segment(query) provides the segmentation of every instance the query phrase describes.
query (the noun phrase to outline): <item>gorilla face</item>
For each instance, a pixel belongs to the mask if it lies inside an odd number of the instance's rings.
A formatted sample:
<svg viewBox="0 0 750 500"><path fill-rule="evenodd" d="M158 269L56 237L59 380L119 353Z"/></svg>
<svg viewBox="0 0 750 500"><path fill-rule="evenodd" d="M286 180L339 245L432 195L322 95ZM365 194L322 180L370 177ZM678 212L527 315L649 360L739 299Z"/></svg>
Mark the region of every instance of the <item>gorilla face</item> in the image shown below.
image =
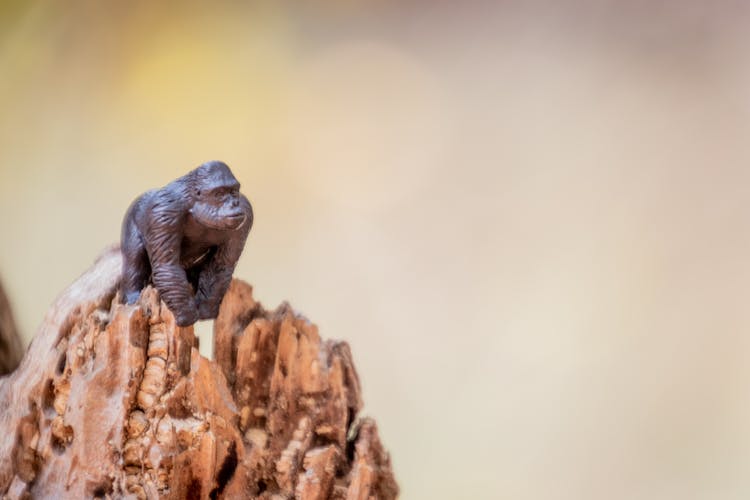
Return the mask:
<svg viewBox="0 0 750 500"><path fill-rule="evenodd" d="M202 225L213 229L224 230L236 230L241 228L247 220L247 215L241 202L240 185L231 173L226 165L219 162L204 165L206 170L200 173L196 194L196 199L190 211L193 217Z"/></svg>

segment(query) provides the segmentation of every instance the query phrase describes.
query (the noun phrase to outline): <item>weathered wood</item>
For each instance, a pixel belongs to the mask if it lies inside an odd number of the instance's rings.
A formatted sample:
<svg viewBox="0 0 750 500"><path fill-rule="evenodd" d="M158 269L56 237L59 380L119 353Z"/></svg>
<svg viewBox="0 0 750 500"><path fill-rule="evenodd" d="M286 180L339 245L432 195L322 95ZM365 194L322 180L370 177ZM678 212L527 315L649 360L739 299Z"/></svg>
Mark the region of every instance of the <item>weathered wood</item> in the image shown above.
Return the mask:
<svg viewBox="0 0 750 500"><path fill-rule="evenodd" d="M10 305L1 283L0 284L0 375L4 375L14 370L19 363L22 357L23 351L21 340L15 325Z"/></svg>
<svg viewBox="0 0 750 500"><path fill-rule="evenodd" d="M173 316L152 288L145 289L135 306L121 305L116 295L122 256L111 250L59 298L48 314L17 371L0 380L0 431L6 437L0 440L0 491L8 498L240 498L365 499L396 498L398 491L387 455L379 441L374 421L356 417L362 406L359 382L347 343L321 340L316 327L286 304L267 312L253 297L250 285L233 280L214 325L215 362L200 356L193 329L177 327Z"/></svg>

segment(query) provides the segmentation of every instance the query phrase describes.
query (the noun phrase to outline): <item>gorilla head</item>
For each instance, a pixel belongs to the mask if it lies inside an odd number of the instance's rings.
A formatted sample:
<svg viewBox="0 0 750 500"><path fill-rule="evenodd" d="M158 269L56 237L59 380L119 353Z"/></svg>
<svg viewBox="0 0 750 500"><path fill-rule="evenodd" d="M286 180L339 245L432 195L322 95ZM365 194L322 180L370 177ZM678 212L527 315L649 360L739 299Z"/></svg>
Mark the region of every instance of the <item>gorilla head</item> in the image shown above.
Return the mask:
<svg viewBox="0 0 750 500"><path fill-rule="evenodd" d="M189 211L193 218L202 225L213 229L226 230L238 230L247 222L247 211L241 206L240 185L226 164L218 161L214 161L203 164L192 172L193 176L191 180L195 200Z"/></svg>

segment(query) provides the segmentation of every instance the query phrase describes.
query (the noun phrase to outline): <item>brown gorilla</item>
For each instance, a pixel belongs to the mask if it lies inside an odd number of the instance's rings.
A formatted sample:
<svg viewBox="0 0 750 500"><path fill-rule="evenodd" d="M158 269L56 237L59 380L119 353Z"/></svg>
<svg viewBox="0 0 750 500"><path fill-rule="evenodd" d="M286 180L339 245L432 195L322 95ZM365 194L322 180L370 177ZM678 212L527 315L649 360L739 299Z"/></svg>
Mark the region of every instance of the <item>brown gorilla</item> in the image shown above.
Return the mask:
<svg viewBox="0 0 750 500"><path fill-rule="evenodd" d="M130 305L136 301L150 279L173 314L179 326L189 326L198 320L215 318L253 223L252 205L239 191L240 185L227 165L217 160L204 164L160 189L148 191L135 200L126 213L122 226L121 247L123 258L123 273L121 292L124 301Z"/></svg>

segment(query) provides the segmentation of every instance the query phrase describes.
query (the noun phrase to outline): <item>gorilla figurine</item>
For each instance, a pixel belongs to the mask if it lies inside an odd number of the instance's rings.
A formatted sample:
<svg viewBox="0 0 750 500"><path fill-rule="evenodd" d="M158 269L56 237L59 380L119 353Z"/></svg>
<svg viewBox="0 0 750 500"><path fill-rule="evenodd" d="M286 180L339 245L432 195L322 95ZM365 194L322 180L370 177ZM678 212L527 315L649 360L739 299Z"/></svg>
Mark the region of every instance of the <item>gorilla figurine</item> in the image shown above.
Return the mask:
<svg viewBox="0 0 750 500"><path fill-rule="evenodd" d="M175 317L178 326L190 326L198 320L215 318L252 225L253 215L251 204L239 191L240 185L226 164L217 160L204 164L160 189L148 191L135 200L127 211L122 225L121 248L123 259L123 274L121 286L121 296L128 305L136 302L142 289L151 281Z"/></svg>

